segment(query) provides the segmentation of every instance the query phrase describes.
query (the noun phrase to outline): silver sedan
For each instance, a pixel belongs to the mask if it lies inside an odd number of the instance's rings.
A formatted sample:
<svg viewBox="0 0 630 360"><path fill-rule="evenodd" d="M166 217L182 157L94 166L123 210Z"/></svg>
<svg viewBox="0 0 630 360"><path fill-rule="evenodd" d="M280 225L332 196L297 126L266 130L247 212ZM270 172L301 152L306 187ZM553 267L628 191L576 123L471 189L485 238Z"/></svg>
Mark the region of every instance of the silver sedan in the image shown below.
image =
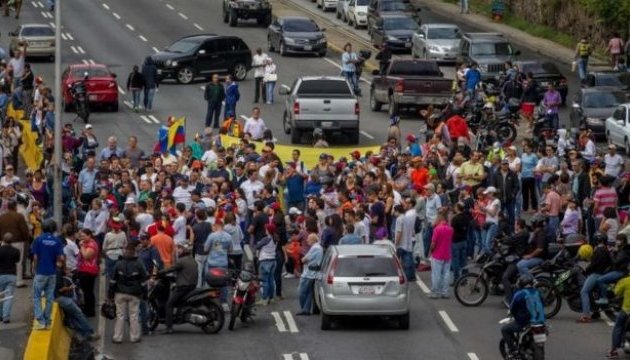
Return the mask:
<svg viewBox="0 0 630 360"><path fill-rule="evenodd" d="M455 24L439 24L435 23L422 25L417 33L413 36L412 43L412 56L415 58L421 57L427 59L449 62L453 62L456 60L461 38L461 31Z"/></svg>
<svg viewBox="0 0 630 360"><path fill-rule="evenodd" d="M51 26L44 24L22 24L14 31L9 33L10 41L10 48L13 52L25 44L27 45L27 56L32 57L48 57L54 62L55 48L55 33Z"/></svg>

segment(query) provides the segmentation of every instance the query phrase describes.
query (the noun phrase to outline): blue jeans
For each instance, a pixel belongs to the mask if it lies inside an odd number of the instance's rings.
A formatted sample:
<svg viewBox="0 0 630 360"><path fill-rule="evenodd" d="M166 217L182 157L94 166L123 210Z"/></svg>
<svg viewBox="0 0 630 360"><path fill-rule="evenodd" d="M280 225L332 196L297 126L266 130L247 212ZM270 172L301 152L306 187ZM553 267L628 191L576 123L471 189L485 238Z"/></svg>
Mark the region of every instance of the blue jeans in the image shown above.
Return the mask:
<svg viewBox="0 0 630 360"><path fill-rule="evenodd" d="M145 87L144 90L144 98L143 103L146 110L152 110L153 101L157 88L153 87L154 88Z"/></svg>
<svg viewBox="0 0 630 360"><path fill-rule="evenodd" d="M457 279L461 275L463 267L466 265L466 259L467 245L465 241L461 241L452 243L452 261L451 268L453 272L453 279Z"/></svg>
<svg viewBox="0 0 630 360"><path fill-rule="evenodd" d="M416 277L413 257L413 253L400 248L399 247L396 251L408 281L415 281Z"/></svg>
<svg viewBox="0 0 630 360"><path fill-rule="evenodd" d="M451 261L449 260L438 260L431 257L431 293L437 295L442 295L444 296L448 295L449 285L449 276Z"/></svg>
<svg viewBox="0 0 630 360"><path fill-rule="evenodd" d="M556 234L559 227L560 221L558 216L549 216L548 218L547 229L546 233L549 239L556 239Z"/></svg>
<svg viewBox="0 0 630 360"><path fill-rule="evenodd" d="M269 104L273 104L274 100L274 91L276 83L275 81L269 81L265 83L266 99L266 103Z"/></svg>
<svg viewBox="0 0 630 360"><path fill-rule="evenodd" d="M495 239L498 228L498 224L494 223L486 223L482 232L482 246L483 252L488 253L492 253L492 247L494 239Z"/></svg>
<svg viewBox="0 0 630 360"><path fill-rule="evenodd" d="M517 268L520 276L521 275L525 275L529 274L529 269L538 265L542 263L544 259L538 258L531 258L527 259L523 259L518 261L517 264Z"/></svg>
<svg viewBox="0 0 630 360"><path fill-rule="evenodd" d="M275 293L274 274L276 266L276 259L266 260L260 261L259 268L259 274L262 284L262 300L271 300Z"/></svg>
<svg viewBox="0 0 630 360"><path fill-rule="evenodd" d="M0 275L0 293L3 293L3 298L5 298L13 296L15 290L16 280L17 279L16 275ZM2 311L0 314L0 320L5 321L10 321L11 314L12 304L13 299L8 299L2 302Z"/></svg>
<svg viewBox="0 0 630 360"><path fill-rule="evenodd" d="M612 333L612 349L617 349L622 347L624 341L624 337L626 326L628 320L629 314L622 310L618 314L616 318Z"/></svg>
<svg viewBox="0 0 630 360"><path fill-rule="evenodd" d="M588 58L578 58L577 62L578 72L580 80L584 80L586 78L587 72L588 62Z"/></svg>
<svg viewBox="0 0 630 360"><path fill-rule="evenodd" d="M471 226L468 231L467 238L467 244L466 255L472 258L475 253L475 245L479 249L481 249L481 242L482 236L481 230Z"/></svg>
<svg viewBox="0 0 630 360"><path fill-rule="evenodd" d="M314 282L315 280L313 279L301 277L298 288L298 293L299 301L301 312L310 314L312 310L313 288Z"/></svg>
<svg viewBox="0 0 630 360"><path fill-rule="evenodd" d="M432 235L433 231L432 225L430 222L426 222L423 231L423 246L424 254L425 258L429 259L429 251L432 239Z"/></svg>
<svg viewBox="0 0 630 360"><path fill-rule="evenodd" d="M56 281L56 275L34 275L33 283L34 316L40 325L51 326L51 319L52 305L54 298L54 293ZM41 299L43 296L45 300L45 307L42 311Z"/></svg>
<svg viewBox="0 0 630 360"><path fill-rule="evenodd" d="M150 331L149 328L149 316L148 301L146 300L141 300L139 308L139 315L141 327L143 333L147 333Z"/></svg>
<svg viewBox="0 0 630 360"><path fill-rule="evenodd" d="M588 316L591 314L591 310L590 295L597 283L597 281L602 274L593 273L588 275L584 282L583 286L580 292L580 294L582 305L582 314Z"/></svg>
<svg viewBox="0 0 630 360"><path fill-rule="evenodd" d="M116 264L117 260L113 260L106 256L105 259L105 273L108 279L112 279L110 278L112 277L114 272L114 268Z"/></svg>
<svg viewBox="0 0 630 360"><path fill-rule="evenodd" d="M230 103L226 102L224 108L224 118L226 119L230 117L230 116L236 118L236 102L232 103Z"/></svg>
<svg viewBox="0 0 630 360"><path fill-rule="evenodd" d="M136 109L140 106L140 101L141 97L142 89L133 89L131 90L132 96L132 100L133 108Z"/></svg>
<svg viewBox="0 0 630 360"><path fill-rule="evenodd" d="M358 88L358 83L357 79L356 74L355 72L348 71L344 71L343 74L346 78L352 87L355 92Z"/></svg>
<svg viewBox="0 0 630 360"><path fill-rule="evenodd" d="M623 273L619 271L610 271L600 276L597 280L597 286L599 290L600 297L606 297L606 295L608 284L613 283L617 281L623 277Z"/></svg>
<svg viewBox="0 0 630 360"><path fill-rule="evenodd" d="M226 286L220 288L220 302L223 303L227 303L228 287ZM218 268L223 269L227 271L227 269L226 267L214 266L207 266L206 274L207 273L209 273L211 269L216 268Z"/></svg>
<svg viewBox="0 0 630 360"><path fill-rule="evenodd" d="M78 333L83 337L87 337L92 335L94 331L92 327L89 323L87 319L79 307L73 299L69 297L63 296L59 296L56 300L59 306L63 310L64 316L64 321L67 326Z"/></svg>

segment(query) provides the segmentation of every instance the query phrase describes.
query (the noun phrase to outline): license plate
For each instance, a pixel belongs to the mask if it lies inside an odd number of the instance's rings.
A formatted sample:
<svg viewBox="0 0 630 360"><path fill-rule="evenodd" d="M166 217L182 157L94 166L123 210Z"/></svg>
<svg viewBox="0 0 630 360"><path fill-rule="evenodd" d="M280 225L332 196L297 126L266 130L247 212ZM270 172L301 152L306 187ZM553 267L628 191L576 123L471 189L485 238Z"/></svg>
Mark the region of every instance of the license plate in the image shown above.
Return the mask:
<svg viewBox="0 0 630 360"><path fill-rule="evenodd" d="M542 334L535 334L533 335L533 339L536 344L538 344L546 342L547 337L545 333L540 333Z"/></svg>
<svg viewBox="0 0 630 360"><path fill-rule="evenodd" d="M89 100L92 101L96 101L98 98L98 96L96 95L89 95Z"/></svg>
<svg viewBox="0 0 630 360"><path fill-rule="evenodd" d="M46 42L31 42L30 41L29 46L34 47L42 47L47 46L48 43Z"/></svg>
<svg viewBox="0 0 630 360"><path fill-rule="evenodd" d="M408 48L410 48L412 44L408 42L406 44L405 42L405 47Z"/></svg>
<svg viewBox="0 0 630 360"><path fill-rule="evenodd" d="M305 45L304 48L305 51L310 51L312 50L312 46L309 45Z"/></svg>
<svg viewBox="0 0 630 360"><path fill-rule="evenodd" d="M333 126L333 122L322 122L321 125L324 128L329 128Z"/></svg>
<svg viewBox="0 0 630 360"><path fill-rule="evenodd" d="M375 287L371 286L361 286L359 289L358 293L361 295L373 295L377 292L376 291Z"/></svg>

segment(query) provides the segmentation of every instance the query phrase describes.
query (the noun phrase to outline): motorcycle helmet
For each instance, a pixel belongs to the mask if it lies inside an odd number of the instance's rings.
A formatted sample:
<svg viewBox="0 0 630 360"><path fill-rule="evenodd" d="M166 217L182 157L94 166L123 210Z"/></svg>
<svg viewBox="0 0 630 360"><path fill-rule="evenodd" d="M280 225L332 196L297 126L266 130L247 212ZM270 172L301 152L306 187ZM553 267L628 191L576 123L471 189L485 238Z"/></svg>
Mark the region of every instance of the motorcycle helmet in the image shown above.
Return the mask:
<svg viewBox="0 0 630 360"><path fill-rule="evenodd" d="M520 276L519 275L518 281L517 279L516 286L520 289L521 289L528 286L532 286L534 281L533 275L529 274L525 274Z"/></svg>
<svg viewBox="0 0 630 360"><path fill-rule="evenodd" d="M546 216L545 216L541 214L537 214L533 216L531 220L531 225L534 229L545 226L547 220Z"/></svg>
<svg viewBox="0 0 630 360"><path fill-rule="evenodd" d="M579 258L586 261L590 261L591 258L593 254L593 247L589 244L584 244L579 247L577 254Z"/></svg>
<svg viewBox="0 0 630 360"><path fill-rule="evenodd" d="M322 138L324 134L323 130L320 128L315 128L313 132L313 137L317 139L320 138Z"/></svg>
<svg viewBox="0 0 630 360"><path fill-rule="evenodd" d="M42 225L42 231L45 233L49 233L51 234L56 232L57 230L57 223L52 219L48 219L44 221Z"/></svg>
<svg viewBox="0 0 630 360"><path fill-rule="evenodd" d="M605 244L608 240L608 239L607 235L601 232L596 232L593 237L593 241L595 245L601 243Z"/></svg>
<svg viewBox="0 0 630 360"><path fill-rule="evenodd" d="M243 266L242 270L245 271L252 273L254 273L255 272L254 265L252 262L247 262L243 264Z"/></svg>
<svg viewBox="0 0 630 360"><path fill-rule="evenodd" d="M398 124L400 120L399 116L395 115L392 115L390 118L390 126L393 126Z"/></svg>
<svg viewBox="0 0 630 360"><path fill-rule="evenodd" d="M107 319L112 320L116 318L116 306L114 302L112 301L106 301L106 302L102 304L100 311L101 311L101 315Z"/></svg>

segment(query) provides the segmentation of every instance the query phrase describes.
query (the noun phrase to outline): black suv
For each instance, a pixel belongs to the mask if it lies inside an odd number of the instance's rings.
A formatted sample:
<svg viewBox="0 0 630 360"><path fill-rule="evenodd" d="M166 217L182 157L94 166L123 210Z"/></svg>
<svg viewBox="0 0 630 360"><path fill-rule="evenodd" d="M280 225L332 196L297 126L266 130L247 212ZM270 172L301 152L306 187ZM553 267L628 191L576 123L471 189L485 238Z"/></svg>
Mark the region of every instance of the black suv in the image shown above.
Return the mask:
<svg viewBox="0 0 630 360"><path fill-rule="evenodd" d="M246 20L253 19L257 20L257 24L267 27L271 24L272 16L272 6L268 0L223 0L222 13L223 23L229 23L229 26L234 27L238 25L238 20L241 19Z"/></svg>
<svg viewBox="0 0 630 360"><path fill-rule="evenodd" d="M368 6L367 17L367 24L368 34L371 35L374 25L381 20L382 16L393 13L403 13L412 17L421 25L421 19L419 15L421 8L415 8L409 1L397 0L371 0Z"/></svg>
<svg viewBox="0 0 630 360"><path fill-rule="evenodd" d="M167 47L164 51L150 55L157 67L161 79L175 79L178 83L189 84L196 78L201 77L208 79L215 73L233 75L236 80L241 81L246 78L247 72L251 69L252 55L251 51L243 40L234 36L223 36L211 34L195 35L182 38Z"/></svg>

